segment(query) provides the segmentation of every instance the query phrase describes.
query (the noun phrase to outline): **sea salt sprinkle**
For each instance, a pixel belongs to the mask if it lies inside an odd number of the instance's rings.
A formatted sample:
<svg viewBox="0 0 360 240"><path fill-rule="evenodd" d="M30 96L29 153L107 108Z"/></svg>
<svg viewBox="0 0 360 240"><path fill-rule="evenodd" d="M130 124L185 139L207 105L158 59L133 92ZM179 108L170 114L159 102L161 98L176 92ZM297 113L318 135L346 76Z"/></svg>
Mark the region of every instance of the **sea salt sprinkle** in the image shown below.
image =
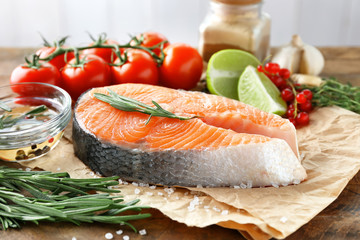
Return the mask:
<svg viewBox="0 0 360 240"><path fill-rule="evenodd" d="M283 217L282 216L280 220L282 223L286 223L288 219L286 219L288 218L284 216Z"/></svg>
<svg viewBox="0 0 360 240"><path fill-rule="evenodd" d="M223 210L221 213L221 215L228 215L229 211L227 210Z"/></svg>
<svg viewBox="0 0 360 240"><path fill-rule="evenodd" d="M72 240L77 240L77 238L76 237L72 237Z"/></svg>
<svg viewBox="0 0 360 240"><path fill-rule="evenodd" d="M143 229L139 231L139 234L142 235L142 236L147 234L146 230L144 229Z"/></svg>
<svg viewBox="0 0 360 240"><path fill-rule="evenodd" d="M134 193L138 195L140 193L140 189L136 188L135 187Z"/></svg>
<svg viewBox="0 0 360 240"><path fill-rule="evenodd" d="M145 193L149 196L152 196L154 194L151 192L147 192Z"/></svg>
<svg viewBox="0 0 360 240"><path fill-rule="evenodd" d="M150 189L156 189L156 185L151 185L153 186L149 186Z"/></svg>
<svg viewBox="0 0 360 240"><path fill-rule="evenodd" d="M132 185L137 186L135 187L139 186L139 184L135 182L132 182Z"/></svg>
<svg viewBox="0 0 360 240"><path fill-rule="evenodd" d="M213 210L217 212L221 212L221 210L219 208L215 207L213 207Z"/></svg>
<svg viewBox="0 0 360 240"><path fill-rule="evenodd" d="M175 188L164 188L164 191L169 195L170 195L175 192Z"/></svg>
<svg viewBox="0 0 360 240"><path fill-rule="evenodd" d="M130 237L128 235L124 235L126 236L123 236L123 240L130 240Z"/></svg>
<svg viewBox="0 0 360 240"><path fill-rule="evenodd" d="M188 207L188 211L190 212L196 209L194 208L199 205L199 198L196 196L194 196L194 198L190 203Z"/></svg>
<svg viewBox="0 0 360 240"><path fill-rule="evenodd" d="M105 236L106 239L113 239L113 234L111 233L106 233Z"/></svg>
<svg viewBox="0 0 360 240"><path fill-rule="evenodd" d="M121 230L117 230L116 233L117 235L121 235L123 232L123 230L119 229Z"/></svg>

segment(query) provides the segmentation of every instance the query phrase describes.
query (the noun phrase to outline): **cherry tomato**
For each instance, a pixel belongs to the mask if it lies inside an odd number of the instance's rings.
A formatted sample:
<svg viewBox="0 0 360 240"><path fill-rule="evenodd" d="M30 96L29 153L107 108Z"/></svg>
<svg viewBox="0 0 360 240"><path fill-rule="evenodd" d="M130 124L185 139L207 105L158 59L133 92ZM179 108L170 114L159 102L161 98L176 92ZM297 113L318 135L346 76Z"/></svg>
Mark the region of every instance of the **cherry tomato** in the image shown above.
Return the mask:
<svg viewBox="0 0 360 240"><path fill-rule="evenodd" d="M61 54L48 61L50 63L56 67L57 69L61 70L66 64L69 61L73 58L74 58L74 53L72 52L68 52L65 54ZM40 49L35 53L41 58L45 58L47 57L55 51L57 49L54 47L44 47Z"/></svg>
<svg viewBox="0 0 360 240"><path fill-rule="evenodd" d="M39 67L38 69L25 66L26 65L20 65L14 69L11 75L10 80L10 84L14 84L28 82L35 82L46 83L54 85L61 86L61 77L58 69L50 63L44 62ZM36 94L36 92L42 91L41 88L30 89L20 85L12 87L12 90L17 93L21 95L29 95Z"/></svg>
<svg viewBox="0 0 360 240"><path fill-rule="evenodd" d="M163 35L159 33L155 32L145 32L136 36L138 37L136 38L140 39L142 34L143 40L141 46L147 47L151 47L155 45L160 43L161 42L166 41L168 42L164 43L163 48L166 48L169 44L168 39ZM161 51L160 47L156 48L153 51L155 54L160 55ZM134 45L134 42L132 42L131 45Z"/></svg>
<svg viewBox="0 0 360 240"><path fill-rule="evenodd" d="M156 63L149 54L144 51L136 49L131 49L127 51L127 61L123 65L119 66L111 66L113 84L130 83L139 83L157 85L159 80L157 64ZM120 59L117 58L114 63L119 63Z"/></svg>
<svg viewBox="0 0 360 240"><path fill-rule="evenodd" d="M167 87L178 89L182 89L189 90L195 87L200 79L203 69L203 62L202 58L196 49L186 44L178 43L176 44L171 44L164 49L165 57L164 61L160 69L160 80L161 84Z"/></svg>
<svg viewBox="0 0 360 240"><path fill-rule="evenodd" d="M116 57L116 56L113 50L115 48L89 48L91 49L87 49L83 50L83 54L86 55L92 54L100 57L108 63L110 63L114 61ZM104 42L104 45L111 45L118 44L116 41L112 40L109 39Z"/></svg>
<svg viewBox="0 0 360 240"><path fill-rule="evenodd" d="M93 55L80 55L80 61L85 61L83 67L79 66L71 66L76 63L76 58L72 59L63 69L61 72L64 88L71 96L73 100L76 100L82 93L91 88L107 86L111 84L111 79L110 68L108 64L101 58L97 56Z"/></svg>

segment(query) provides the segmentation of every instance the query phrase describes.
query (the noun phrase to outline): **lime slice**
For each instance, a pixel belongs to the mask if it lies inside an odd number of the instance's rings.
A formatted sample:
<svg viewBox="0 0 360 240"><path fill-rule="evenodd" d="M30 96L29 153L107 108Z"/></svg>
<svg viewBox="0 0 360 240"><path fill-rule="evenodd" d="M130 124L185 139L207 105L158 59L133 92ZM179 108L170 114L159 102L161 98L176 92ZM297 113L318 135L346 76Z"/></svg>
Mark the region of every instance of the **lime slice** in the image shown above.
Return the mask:
<svg viewBox="0 0 360 240"><path fill-rule="evenodd" d="M261 64L257 58L251 54L247 52L241 50L229 49L225 49L227 50L222 50L212 55L209 61L207 69L207 86L210 92L210 93L234 99L238 99L237 87L240 76L246 67L246 66L251 65L255 67Z"/></svg>
<svg viewBox="0 0 360 240"><path fill-rule="evenodd" d="M256 68L252 66L247 66L243 73L241 75L238 84L238 99L242 102L253 106L257 108L267 112L276 114L281 115L285 114L287 107L286 103L281 97L280 91L278 89L264 73L258 72Z"/></svg>

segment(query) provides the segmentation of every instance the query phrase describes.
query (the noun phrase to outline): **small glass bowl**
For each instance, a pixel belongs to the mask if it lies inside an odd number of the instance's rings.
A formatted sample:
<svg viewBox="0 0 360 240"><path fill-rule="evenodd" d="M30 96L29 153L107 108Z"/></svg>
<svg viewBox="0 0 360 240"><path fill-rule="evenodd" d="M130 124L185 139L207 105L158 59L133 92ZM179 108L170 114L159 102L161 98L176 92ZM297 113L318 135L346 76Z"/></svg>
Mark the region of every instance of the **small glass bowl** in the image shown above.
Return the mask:
<svg viewBox="0 0 360 240"><path fill-rule="evenodd" d="M12 109L11 113L0 108L0 144L0 159L6 161L16 162L32 160L40 157L47 153L57 145L61 138L65 128L69 123L71 116L71 98L66 91L56 86L44 83L19 83L0 87L0 101L4 104ZM28 115L23 114L41 105L47 106L46 111L38 114ZM17 117L21 120L15 122L12 126L8 124L3 125L5 117L11 120Z"/></svg>

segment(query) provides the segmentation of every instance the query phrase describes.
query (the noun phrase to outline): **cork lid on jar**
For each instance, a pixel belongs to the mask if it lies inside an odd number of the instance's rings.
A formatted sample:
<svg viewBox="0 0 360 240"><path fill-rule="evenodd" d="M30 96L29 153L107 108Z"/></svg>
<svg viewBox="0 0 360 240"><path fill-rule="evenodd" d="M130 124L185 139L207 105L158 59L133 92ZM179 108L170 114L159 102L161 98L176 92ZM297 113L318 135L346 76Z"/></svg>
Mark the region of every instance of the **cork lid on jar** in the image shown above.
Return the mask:
<svg viewBox="0 0 360 240"><path fill-rule="evenodd" d="M262 0L211 0L211 1L225 4L238 5L245 5L256 4L262 2Z"/></svg>

